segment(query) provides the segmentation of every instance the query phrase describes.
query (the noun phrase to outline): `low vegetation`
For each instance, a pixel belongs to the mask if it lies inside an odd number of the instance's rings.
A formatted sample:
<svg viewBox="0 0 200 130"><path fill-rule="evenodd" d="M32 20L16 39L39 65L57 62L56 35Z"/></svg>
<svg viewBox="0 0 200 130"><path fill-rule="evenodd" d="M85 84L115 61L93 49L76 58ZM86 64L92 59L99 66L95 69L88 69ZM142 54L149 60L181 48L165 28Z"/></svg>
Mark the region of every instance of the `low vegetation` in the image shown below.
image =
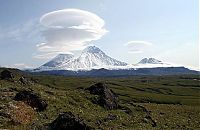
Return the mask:
<svg viewBox="0 0 200 130"><path fill-rule="evenodd" d="M8 69L13 75L12 79L0 79L0 129L17 130L51 130L51 126L61 113L69 113L73 114L73 117L87 126L92 129L115 130L135 130L168 129L200 129L200 77L197 75L186 75L164 76L137 76L122 78L100 78L78 77L68 77L44 75L35 75L29 74L13 69ZM100 104L92 102L99 97L91 93L85 89L99 82L105 83L110 90L108 90L116 94L118 101L118 107L114 109L107 109ZM25 90L38 94L42 100L44 99L48 105L43 111L38 111L33 106L29 106L28 102L18 101L14 100L17 93ZM5 69L1 68L0 73Z"/></svg>

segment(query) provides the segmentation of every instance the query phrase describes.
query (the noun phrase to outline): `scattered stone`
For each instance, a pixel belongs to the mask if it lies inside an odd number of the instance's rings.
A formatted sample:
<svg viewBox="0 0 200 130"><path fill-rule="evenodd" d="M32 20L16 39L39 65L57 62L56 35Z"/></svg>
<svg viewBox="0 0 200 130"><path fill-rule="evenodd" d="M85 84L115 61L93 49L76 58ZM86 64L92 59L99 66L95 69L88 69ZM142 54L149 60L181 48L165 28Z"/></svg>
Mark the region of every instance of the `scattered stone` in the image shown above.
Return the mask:
<svg viewBox="0 0 200 130"><path fill-rule="evenodd" d="M150 115L148 115L144 117L143 122L148 123L149 123L153 126L151 127L156 127L157 126L156 121L154 121Z"/></svg>
<svg viewBox="0 0 200 130"><path fill-rule="evenodd" d="M108 114L106 118L103 119L104 122L115 120L119 117L116 115Z"/></svg>
<svg viewBox="0 0 200 130"><path fill-rule="evenodd" d="M8 113L0 111L0 116L7 118L10 118L11 117Z"/></svg>
<svg viewBox="0 0 200 130"><path fill-rule="evenodd" d="M129 114L133 113L132 112L132 111L129 107L125 106L121 106L120 104L119 109L120 109L126 113Z"/></svg>
<svg viewBox="0 0 200 130"><path fill-rule="evenodd" d="M25 90L23 91L22 91L16 94L16 97L15 95L14 100L18 101L22 101L26 103L31 106L31 107L36 109L37 111L41 111L45 110L48 104L47 103L45 100L41 99L41 97L37 94L31 91L27 91Z"/></svg>
<svg viewBox="0 0 200 130"><path fill-rule="evenodd" d="M160 115L164 115L166 113L160 112Z"/></svg>
<svg viewBox="0 0 200 130"><path fill-rule="evenodd" d="M3 70L0 75L1 79L8 80L13 80L14 77L12 72L8 70Z"/></svg>
<svg viewBox="0 0 200 130"><path fill-rule="evenodd" d="M108 122L114 120L115 120L119 117L117 115L109 114L108 113L107 117L106 117L102 119L100 119L96 121L96 125L100 126L102 123Z"/></svg>
<svg viewBox="0 0 200 130"><path fill-rule="evenodd" d="M54 93L55 92L51 91L46 90L45 92L51 95L54 95Z"/></svg>
<svg viewBox="0 0 200 130"><path fill-rule="evenodd" d="M27 79L23 77L20 77L19 81L24 85L30 84L30 81Z"/></svg>
<svg viewBox="0 0 200 130"><path fill-rule="evenodd" d="M94 129L84 123L82 120L76 117L70 112L64 112L66 113L62 113L50 124L50 128L53 130L92 130Z"/></svg>
<svg viewBox="0 0 200 130"><path fill-rule="evenodd" d="M98 95L99 96L96 100L95 102L101 106L102 106L107 109L109 109L109 110L118 108L118 99L115 93L104 84L102 83L99 83L95 84L85 90L89 90L90 94Z"/></svg>

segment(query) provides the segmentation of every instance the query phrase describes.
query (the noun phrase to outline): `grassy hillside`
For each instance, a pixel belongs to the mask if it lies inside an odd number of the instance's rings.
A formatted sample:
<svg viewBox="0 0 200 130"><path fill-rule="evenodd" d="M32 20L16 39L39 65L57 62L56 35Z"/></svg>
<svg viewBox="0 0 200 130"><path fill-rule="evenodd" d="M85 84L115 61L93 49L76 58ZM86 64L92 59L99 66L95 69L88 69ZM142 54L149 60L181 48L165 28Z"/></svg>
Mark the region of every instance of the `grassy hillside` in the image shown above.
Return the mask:
<svg viewBox="0 0 200 130"><path fill-rule="evenodd" d="M200 105L199 99L200 89L200 79L198 75L181 75L177 76L149 76L141 77L143 76L137 77L139 76L124 78L82 78L73 77L51 76L39 76L34 77L34 80L38 81L39 83L53 88L66 89L81 89L86 88L93 84L97 82L103 82L107 84L113 90L119 95L120 99L126 102L132 101L137 102L149 102L153 103L172 104L195 105Z"/></svg>
<svg viewBox="0 0 200 130"><path fill-rule="evenodd" d="M34 75L22 73L20 70L11 70L15 76L14 81L0 80L0 129L19 130L41 129L42 130L49 129L48 124L55 120L59 113L69 111L81 119L90 126L96 129L103 129L107 130L112 129L116 130L121 129L121 130L148 129L146 130L155 129L200 129L200 120L199 122L200 114L200 79L198 75L187 75L165 76L139 76L123 78L93 78L81 77L83 78L75 77L51 76ZM107 110L91 101L95 96L90 94L84 90L86 88L97 82L103 82L119 96L119 104L123 107L115 110ZM14 101L13 98L18 91L23 90L31 90L41 95L43 99L47 100L48 106L46 110L42 112L37 112L25 103L18 101ZM23 75L29 82L26 84L22 84L18 79ZM113 119L109 119L109 115L116 117ZM129 114L124 110L130 110ZM1 72L4 69L0 69Z"/></svg>

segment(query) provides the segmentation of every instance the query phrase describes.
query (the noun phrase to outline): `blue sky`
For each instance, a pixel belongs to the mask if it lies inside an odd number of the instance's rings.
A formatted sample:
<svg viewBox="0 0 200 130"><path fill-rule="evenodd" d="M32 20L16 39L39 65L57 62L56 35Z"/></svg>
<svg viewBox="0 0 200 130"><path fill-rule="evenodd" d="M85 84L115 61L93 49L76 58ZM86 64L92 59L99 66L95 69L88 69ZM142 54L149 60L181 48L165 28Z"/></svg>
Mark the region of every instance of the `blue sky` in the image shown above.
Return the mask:
<svg viewBox="0 0 200 130"><path fill-rule="evenodd" d="M21 0L19 1L7 0L5 1L0 1L0 60L1 58L0 66L7 66L23 68L24 67L37 67L49 60L44 58L38 58L37 55L41 54L40 50L37 45L45 42L45 36L41 30L45 27L40 23L40 18L47 13L59 10L74 8L73 9L85 10L94 14L103 20L105 24L99 31L106 30L106 33L100 33L101 37L88 42L99 47L107 54L117 59L131 64L136 63L144 57L154 57L163 61L198 68L199 64L199 38L198 40L199 32L199 27L198 23L199 21L198 0L120 0L58 0L54 1L46 0L39 1L33 0Z"/></svg>

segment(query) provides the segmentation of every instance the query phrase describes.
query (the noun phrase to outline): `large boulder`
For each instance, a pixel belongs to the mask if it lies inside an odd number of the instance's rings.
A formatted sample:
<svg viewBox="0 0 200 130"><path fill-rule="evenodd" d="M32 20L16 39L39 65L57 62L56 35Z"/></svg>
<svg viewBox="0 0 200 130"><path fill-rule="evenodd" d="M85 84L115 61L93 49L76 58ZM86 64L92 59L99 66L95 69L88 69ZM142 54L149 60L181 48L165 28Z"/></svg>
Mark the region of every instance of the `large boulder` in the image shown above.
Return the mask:
<svg viewBox="0 0 200 130"><path fill-rule="evenodd" d="M94 129L88 126L80 119L76 117L70 112L64 112L66 113L62 113L50 124L50 128L53 130L91 130Z"/></svg>
<svg viewBox="0 0 200 130"><path fill-rule="evenodd" d="M105 85L107 84L102 83L99 83L95 84L85 90L89 90L90 94L98 95L98 97L95 102L101 106L102 106L107 109L114 109L118 108L118 99L115 93L110 89Z"/></svg>
<svg viewBox="0 0 200 130"><path fill-rule="evenodd" d="M23 90L25 91L20 91L19 94L18 92L14 98L14 100L18 101L22 101L26 103L31 106L31 107L36 109L38 111L42 111L46 109L47 105L48 105L46 101L42 99L39 95L31 91L29 91Z"/></svg>
<svg viewBox="0 0 200 130"><path fill-rule="evenodd" d="M11 71L7 70L3 70L0 75L1 79L9 80L13 80L14 77Z"/></svg>

